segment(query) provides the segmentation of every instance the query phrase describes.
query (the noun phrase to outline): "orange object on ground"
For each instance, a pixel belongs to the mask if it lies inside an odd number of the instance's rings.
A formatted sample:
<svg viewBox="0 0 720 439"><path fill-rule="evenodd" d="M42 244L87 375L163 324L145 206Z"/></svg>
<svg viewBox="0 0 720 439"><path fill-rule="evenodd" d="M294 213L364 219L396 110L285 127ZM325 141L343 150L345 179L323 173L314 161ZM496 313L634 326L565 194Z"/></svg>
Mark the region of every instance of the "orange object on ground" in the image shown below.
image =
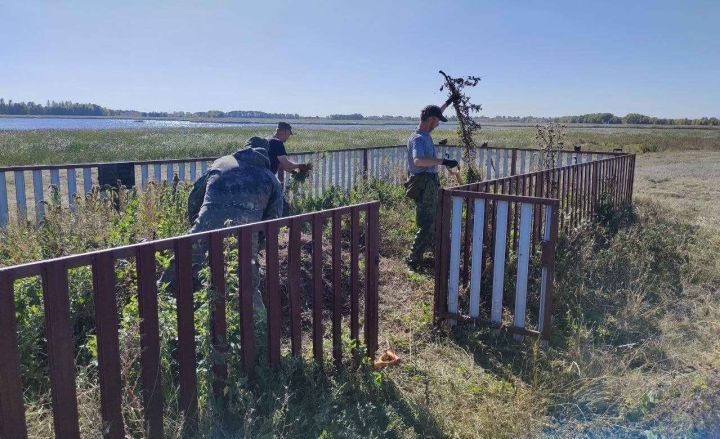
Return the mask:
<svg viewBox="0 0 720 439"><path fill-rule="evenodd" d="M384 351L386 352L373 364L374 369L380 369L388 366L392 366L397 364L400 362L400 358L396 354L389 350Z"/></svg>

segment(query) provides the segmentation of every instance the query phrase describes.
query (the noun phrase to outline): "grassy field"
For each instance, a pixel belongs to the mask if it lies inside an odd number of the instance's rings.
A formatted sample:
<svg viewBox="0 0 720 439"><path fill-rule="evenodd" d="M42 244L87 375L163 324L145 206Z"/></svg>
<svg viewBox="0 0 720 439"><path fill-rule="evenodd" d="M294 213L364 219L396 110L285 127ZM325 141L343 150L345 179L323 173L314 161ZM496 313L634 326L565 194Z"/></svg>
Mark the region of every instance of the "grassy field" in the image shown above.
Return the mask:
<svg viewBox="0 0 720 439"><path fill-rule="evenodd" d="M134 130L61 131L51 130L25 131L0 131L0 165L65 163L217 156L234 151L253 135L269 136L273 133L270 127L251 128L213 128ZM588 150L610 150L620 148L632 152L659 152L671 150L720 150L720 129L605 128L590 128L581 127L568 129L567 145L579 145ZM287 145L289 151L310 151L332 149L405 144L412 127L406 129L298 129ZM531 147L535 145L535 128L501 127L489 127L481 131L478 140L499 147ZM456 130L440 128L432 134L436 142L446 137L452 144L457 141Z"/></svg>
<svg viewBox="0 0 720 439"><path fill-rule="evenodd" d="M658 131L644 133L570 132L600 149L617 145L651 152L638 155L634 211L570 232L561 239L558 255L557 304L550 347L544 350L530 340L523 344L471 327L438 332L431 325L433 280L429 276L407 273L402 262L414 232L412 208L398 188L380 186L357 195L361 198L382 198L380 347L393 349L402 357L402 365L379 373L355 366L333 374L332 367L323 372L303 364L287 364L278 372L264 372L257 383L239 383L231 417L219 424L208 416L205 427L222 425L225 433L252 437L618 437L715 437L720 435L720 209L720 143L717 134ZM176 218L183 202L156 193L139 204L136 215L124 216L102 208L86 209L80 218L59 215L43 229L12 229L0 238L0 265L178 233L187 226ZM42 397L42 369L26 369L23 374L41 383L29 404L29 422L36 437L49 435L48 396ZM83 429L88 435L96 429L98 400L96 378L82 370L79 383ZM23 317L25 349L37 349L38 308L29 303ZM508 142L532 141L532 130L483 132ZM129 424L139 428L138 401L128 397L125 412ZM398 143L407 132L380 132L384 144ZM80 339L82 358L92 364L92 344ZM340 133L349 144L363 141L357 133ZM75 290L81 294L88 280L77 273ZM236 130L222 130L212 138L227 136L228 143ZM323 137L307 132L308 146ZM168 429L172 432L178 419L168 416ZM289 145L300 148L305 132ZM336 132L325 140L338 141ZM112 134L91 133L86 136L108 136ZM348 201L338 197L330 205ZM84 316L75 308L74 318Z"/></svg>

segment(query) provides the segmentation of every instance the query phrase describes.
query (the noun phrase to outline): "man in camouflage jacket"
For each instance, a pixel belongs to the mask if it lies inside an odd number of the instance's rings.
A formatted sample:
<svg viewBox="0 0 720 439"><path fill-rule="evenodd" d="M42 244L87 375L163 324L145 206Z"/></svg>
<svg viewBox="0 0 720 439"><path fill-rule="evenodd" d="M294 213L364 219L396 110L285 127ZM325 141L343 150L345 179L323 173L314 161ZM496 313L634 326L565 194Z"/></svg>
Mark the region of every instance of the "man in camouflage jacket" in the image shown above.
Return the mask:
<svg viewBox="0 0 720 439"><path fill-rule="evenodd" d="M278 218L282 215L283 201L282 189L276 176L271 172L267 149L267 140L257 137L247 140L246 146L233 154L221 157L214 162L206 173L197 182L189 200L189 214L191 218L195 217L198 201L202 195L202 201L190 233L196 233L238 225ZM259 290L260 277L257 256L259 245L257 236L254 236L252 249L253 304L256 309L264 309ZM202 240L193 245L193 272L195 279L206 258L207 240ZM160 279L161 283L170 283L169 287L173 288L175 273L174 264L171 264Z"/></svg>

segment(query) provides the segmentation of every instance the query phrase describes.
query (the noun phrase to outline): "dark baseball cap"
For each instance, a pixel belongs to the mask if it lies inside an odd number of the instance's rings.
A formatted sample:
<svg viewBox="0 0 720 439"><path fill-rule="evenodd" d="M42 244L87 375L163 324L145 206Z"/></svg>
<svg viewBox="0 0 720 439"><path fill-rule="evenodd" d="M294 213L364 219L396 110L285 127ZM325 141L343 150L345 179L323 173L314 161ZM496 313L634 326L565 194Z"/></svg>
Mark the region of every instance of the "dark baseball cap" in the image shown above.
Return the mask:
<svg viewBox="0 0 720 439"><path fill-rule="evenodd" d="M437 117L441 122L446 122L449 120L443 116L442 111L439 106L433 105L429 105L422 109L421 116L421 120L426 120L430 117Z"/></svg>
<svg viewBox="0 0 720 439"><path fill-rule="evenodd" d="M279 122L277 128L279 130L288 130L292 135L292 129L290 124L286 122Z"/></svg>

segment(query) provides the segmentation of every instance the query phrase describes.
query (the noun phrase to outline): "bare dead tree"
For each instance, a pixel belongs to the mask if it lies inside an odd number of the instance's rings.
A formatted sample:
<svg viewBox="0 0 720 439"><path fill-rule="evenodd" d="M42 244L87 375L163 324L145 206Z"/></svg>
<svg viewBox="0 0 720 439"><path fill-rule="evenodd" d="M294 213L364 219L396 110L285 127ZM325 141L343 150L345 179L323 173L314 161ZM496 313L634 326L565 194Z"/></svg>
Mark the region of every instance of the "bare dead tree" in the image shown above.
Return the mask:
<svg viewBox="0 0 720 439"><path fill-rule="evenodd" d="M479 170L475 169L477 154L476 150L477 146L474 140L474 135L481 129L481 125L472 116L482 110L481 105L470 103L470 97L463 93L466 87L475 87L479 82L481 78L474 76L468 76L465 78L453 78L441 70L438 72L443 76L445 81L439 91L447 90L452 104L454 108L458 122L458 133L461 143L463 160L467 166L466 177L468 182L476 181L480 179L480 175Z"/></svg>
<svg viewBox="0 0 720 439"><path fill-rule="evenodd" d="M552 169L557 167L558 161L564 148L564 140L566 133L566 125L555 123L550 123L543 125L536 125L536 140L541 153L540 164L542 169ZM547 173L546 182L553 190L557 189L557 181L550 176L554 173Z"/></svg>

